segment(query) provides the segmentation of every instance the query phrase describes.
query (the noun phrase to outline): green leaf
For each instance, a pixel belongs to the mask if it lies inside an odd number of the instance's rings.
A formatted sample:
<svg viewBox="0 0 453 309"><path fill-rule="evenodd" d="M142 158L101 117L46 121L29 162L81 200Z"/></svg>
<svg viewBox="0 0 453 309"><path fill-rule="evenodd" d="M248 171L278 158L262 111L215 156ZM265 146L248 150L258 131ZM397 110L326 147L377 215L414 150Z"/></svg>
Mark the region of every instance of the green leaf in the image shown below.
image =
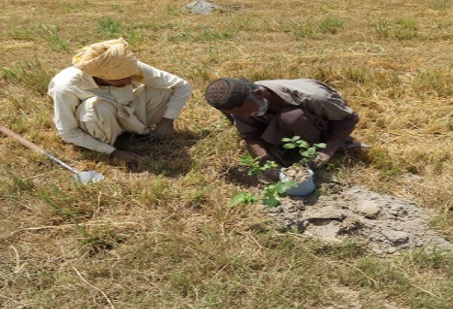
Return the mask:
<svg viewBox="0 0 453 309"><path fill-rule="evenodd" d="M285 138L287 137L283 138L282 137L281 141L286 143L287 142L292 142L292 139L290 138Z"/></svg>
<svg viewBox="0 0 453 309"><path fill-rule="evenodd" d="M311 147L307 149L307 152L312 155L316 153L316 148L315 147Z"/></svg>
<svg viewBox="0 0 453 309"><path fill-rule="evenodd" d="M259 162L259 158L255 157L253 157L250 153L246 153L241 159L240 161L242 165L250 167L250 169L247 173L247 175L251 176L254 175L261 175L262 173L262 167L261 167Z"/></svg>
<svg viewBox="0 0 453 309"><path fill-rule="evenodd" d="M239 194L238 194L234 196L230 204L231 207L235 206L243 202L244 201L244 197L243 193Z"/></svg>
<svg viewBox="0 0 453 309"><path fill-rule="evenodd" d="M263 204L272 208L278 206L280 203L280 201L278 197L274 195L269 195L264 198L262 202Z"/></svg>
<svg viewBox="0 0 453 309"><path fill-rule="evenodd" d="M291 143L286 143L288 144L284 144L282 147L286 149L292 149L296 148L296 145Z"/></svg>
<svg viewBox="0 0 453 309"><path fill-rule="evenodd" d="M293 142L300 140L302 138L299 136L292 136L294 137L290 140Z"/></svg>
<svg viewBox="0 0 453 309"><path fill-rule="evenodd" d="M249 203L252 204L256 203L258 200L258 196L254 194L251 194L249 198Z"/></svg>
<svg viewBox="0 0 453 309"><path fill-rule="evenodd" d="M269 170L267 169L278 167L277 163L275 161L269 160L268 160L261 169L264 171L265 170Z"/></svg>
<svg viewBox="0 0 453 309"><path fill-rule="evenodd" d="M241 203L243 203L246 205L252 204L257 202L258 198L255 194L252 194L248 192L244 192L246 193L240 193L235 195L232 200L230 204L231 207L235 206Z"/></svg>
<svg viewBox="0 0 453 309"><path fill-rule="evenodd" d="M307 142L303 140L299 140L298 142L297 140L298 147L301 148L308 148L309 146L308 142Z"/></svg>
<svg viewBox="0 0 453 309"><path fill-rule="evenodd" d="M279 193L277 194L285 194L287 189L287 187L285 183L286 182L278 182L275 186L275 191Z"/></svg>
<svg viewBox="0 0 453 309"><path fill-rule="evenodd" d="M285 180L287 181L282 181L285 187L285 193L286 195L286 191L291 188L297 186L297 183L295 181L289 180Z"/></svg>
<svg viewBox="0 0 453 309"><path fill-rule="evenodd" d="M326 143L317 143L313 145L317 148L322 148L322 149L327 147Z"/></svg>
<svg viewBox="0 0 453 309"><path fill-rule="evenodd" d="M305 158L306 158L310 157L310 153L307 151L305 151L300 154Z"/></svg>
<svg viewBox="0 0 453 309"><path fill-rule="evenodd" d="M276 190L275 189L276 184L271 184L267 186L264 190L266 194L272 193L271 194Z"/></svg>
<svg viewBox="0 0 453 309"><path fill-rule="evenodd" d="M243 157L241 157L240 161L242 165L252 166L250 165L252 165L254 161L254 157L252 157L250 153L246 153Z"/></svg>

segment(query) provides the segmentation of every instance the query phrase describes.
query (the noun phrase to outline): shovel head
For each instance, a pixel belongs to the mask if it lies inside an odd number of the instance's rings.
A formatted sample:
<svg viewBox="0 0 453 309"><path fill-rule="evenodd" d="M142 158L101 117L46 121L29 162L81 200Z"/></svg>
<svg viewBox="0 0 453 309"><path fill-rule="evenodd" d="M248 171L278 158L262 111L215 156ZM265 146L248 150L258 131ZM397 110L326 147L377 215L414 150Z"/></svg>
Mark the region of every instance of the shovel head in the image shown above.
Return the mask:
<svg viewBox="0 0 453 309"><path fill-rule="evenodd" d="M74 183L85 184L98 182L103 180L104 176L101 174L93 170L89 171L79 172L78 173L72 176L72 180Z"/></svg>

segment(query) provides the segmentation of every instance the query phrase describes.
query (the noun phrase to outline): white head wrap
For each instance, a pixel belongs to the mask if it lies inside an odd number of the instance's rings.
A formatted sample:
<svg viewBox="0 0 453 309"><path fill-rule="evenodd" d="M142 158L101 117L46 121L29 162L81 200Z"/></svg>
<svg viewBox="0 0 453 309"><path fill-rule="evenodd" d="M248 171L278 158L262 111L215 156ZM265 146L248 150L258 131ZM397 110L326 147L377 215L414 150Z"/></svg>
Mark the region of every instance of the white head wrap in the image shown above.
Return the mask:
<svg viewBox="0 0 453 309"><path fill-rule="evenodd" d="M137 64L137 60L134 54L130 49L127 42L122 38L101 42L86 46L79 50L73 58L73 66L92 76L108 80L118 80L132 76L141 77L142 73Z"/></svg>

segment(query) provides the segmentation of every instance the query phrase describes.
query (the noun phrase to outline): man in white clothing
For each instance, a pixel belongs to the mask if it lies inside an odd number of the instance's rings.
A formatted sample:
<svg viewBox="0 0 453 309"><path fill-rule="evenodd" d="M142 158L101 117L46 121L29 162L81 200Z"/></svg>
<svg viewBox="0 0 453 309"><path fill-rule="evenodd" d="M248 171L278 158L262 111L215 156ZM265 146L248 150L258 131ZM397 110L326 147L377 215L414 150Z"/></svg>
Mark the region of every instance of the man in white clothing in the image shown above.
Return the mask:
<svg viewBox="0 0 453 309"><path fill-rule="evenodd" d="M174 121L179 115L189 97L191 88L188 82L172 74L158 69L137 60L135 56L124 39L118 39L96 43L80 49L73 58L73 66L67 68L58 73L50 82L48 93L54 103L54 120L59 134L65 142L103 153L127 162L136 161L140 156L133 152L117 149L113 146L118 136L125 132L142 135L148 133L151 125L156 125L156 138L170 138L174 132Z"/></svg>

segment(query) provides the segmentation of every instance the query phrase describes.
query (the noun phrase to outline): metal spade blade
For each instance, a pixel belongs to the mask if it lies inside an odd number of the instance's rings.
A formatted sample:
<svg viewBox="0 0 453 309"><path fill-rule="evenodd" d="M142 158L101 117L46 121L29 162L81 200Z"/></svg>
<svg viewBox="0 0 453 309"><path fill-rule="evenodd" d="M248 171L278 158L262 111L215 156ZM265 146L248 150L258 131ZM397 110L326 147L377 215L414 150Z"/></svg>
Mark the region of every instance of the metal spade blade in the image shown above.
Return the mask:
<svg viewBox="0 0 453 309"><path fill-rule="evenodd" d="M104 177L103 175L93 170L88 171L80 172L72 176L72 181L75 183L79 183L83 184L94 183L101 181L105 178Z"/></svg>
<svg viewBox="0 0 453 309"><path fill-rule="evenodd" d="M84 184L93 183L101 181L105 178L103 175L95 171L91 171L81 172L68 165L44 150L42 148L27 140L21 136L7 128L0 125L0 131L9 136L15 139L25 146L42 154L66 168L74 173L72 179L75 183L79 183Z"/></svg>

